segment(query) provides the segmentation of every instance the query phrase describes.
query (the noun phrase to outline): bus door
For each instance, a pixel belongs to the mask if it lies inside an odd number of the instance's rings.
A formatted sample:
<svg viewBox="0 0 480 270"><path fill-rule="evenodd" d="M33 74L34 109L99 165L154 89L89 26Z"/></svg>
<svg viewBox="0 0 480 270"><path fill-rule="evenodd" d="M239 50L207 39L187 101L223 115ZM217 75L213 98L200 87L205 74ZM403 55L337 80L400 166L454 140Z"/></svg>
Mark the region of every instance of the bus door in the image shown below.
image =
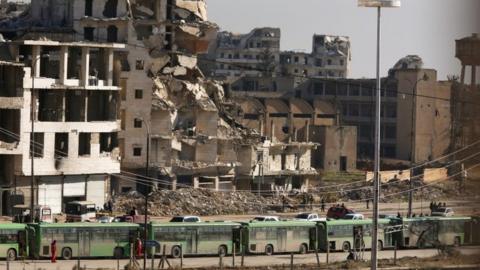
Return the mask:
<svg viewBox="0 0 480 270"><path fill-rule="evenodd" d="M198 241L197 236L198 236L196 228L188 228L186 229L187 245L187 253L189 250L189 253L194 254L196 254L198 250Z"/></svg>
<svg viewBox="0 0 480 270"><path fill-rule="evenodd" d="M19 252L18 256L26 257L27 253L27 230L19 230L17 236L19 248L18 252Z"/></svg>
<svg viewBox="0 0 480 270"><path fill-rule="evenodd" d="M237 228L233 227L232 230L232 242L235 247L235 251L238 253L242 252L241 251L241 241L242 243L241 234L241 228Z"/></svg>
<svg viewBox="0 0 480 270"><path fill-rule="evenodd" d="M309 245L310 249L314 250L318 250L317 241L318 228L316 225L314 228L310 228L309 233Z"/></svg>
<svg viewBox="0 0 480 270"><path fill-rule="evenodd" d="M287 250L287 243L288 237L287 233L288 233L286 228L277 228L277 234L278 240L276 249L280 252L288 251ZM273 227L272 229L274 229Z"/></svg>
<svg viewBox="0 0 480 270"><path fill-rule="evenodd" d="M361 225L357 226L353 226L353 238L354 248L357 250L363 249L364 247L364 241L363 237L364 235L363 230L363 226Z"/></svg>
<svg viewBox="0 0 480 270"><path fill-rule="evenodd" d="M80 231L78 232L79 236L79 255L82 256L90 256L90 242L91 236L90 231L86 230L88 231Z"/></svg>

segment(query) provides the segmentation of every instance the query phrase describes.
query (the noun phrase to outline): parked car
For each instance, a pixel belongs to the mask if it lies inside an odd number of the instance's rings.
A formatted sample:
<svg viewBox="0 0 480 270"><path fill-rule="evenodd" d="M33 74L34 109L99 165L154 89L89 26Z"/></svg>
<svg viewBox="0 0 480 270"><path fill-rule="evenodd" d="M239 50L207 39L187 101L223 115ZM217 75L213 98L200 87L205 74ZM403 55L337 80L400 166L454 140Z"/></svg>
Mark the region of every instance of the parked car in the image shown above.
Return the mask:
<svg viewBox="0 0 480 270"><path fill-rule="evenodd" d="M301 213L297 215L296 215L294 219L296 220L305 221L320 221L325 220L325 218L321 219L317 213Z"/></svg>
<svg viewBox="0 0 480 270"><path fill-rule="evenodd" d="M355 213L356 212L343 206L333 206L329 208L327 212L327 218L338 219L342 219L345 215L353 213Z"/></svg>
<svg viewBox="0 0 480 270"><path fill-rule="evenodd" d="M364 215L359 213L348 213L350 214L346 214L343 218L343 219L356 220L362 220L364 219Z"/></svg>
<svg viewBox="0 0 480 270"><path fill-rule="evenodd" d="M201 221L200 217L196 216L175 216L169 221L172 222L201 222Z"/></svg>
<svg viewBox="0 0 480 270"><path fill-rule="evenodd" d="M110 223L114 222L115 218L114 217L106 216L100 216L102 217L98 217L97 220L98 223Z"/></svg>
<svg viewBox="0 0 480 270"><path fill-rule="evenodd" d="M442 207L438 208L431 212L433 213L430 215L435 216L441 216L446 217L453 216L454 214L454 212L452 208Z"/></svg>
<svg viewBox="0 0 480 270"><path fill-rule="evenodd" d="M252 220L262 222L275 221L279 221L279 217L277 216L257 216Z"/></svg>

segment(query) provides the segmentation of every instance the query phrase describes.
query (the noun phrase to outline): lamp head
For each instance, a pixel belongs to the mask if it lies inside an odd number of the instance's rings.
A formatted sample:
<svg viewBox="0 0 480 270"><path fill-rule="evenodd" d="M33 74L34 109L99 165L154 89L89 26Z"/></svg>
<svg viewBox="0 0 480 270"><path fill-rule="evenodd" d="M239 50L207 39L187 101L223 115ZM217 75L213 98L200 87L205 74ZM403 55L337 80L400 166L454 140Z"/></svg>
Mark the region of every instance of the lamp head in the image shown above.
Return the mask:
<svg viewBox="0 0 480 270"><path fill-rule="evenodd" d="M390 8L396 8L401 7L401 1L399 0L358 0L358 6L361 7L371 7Z"/></svg>

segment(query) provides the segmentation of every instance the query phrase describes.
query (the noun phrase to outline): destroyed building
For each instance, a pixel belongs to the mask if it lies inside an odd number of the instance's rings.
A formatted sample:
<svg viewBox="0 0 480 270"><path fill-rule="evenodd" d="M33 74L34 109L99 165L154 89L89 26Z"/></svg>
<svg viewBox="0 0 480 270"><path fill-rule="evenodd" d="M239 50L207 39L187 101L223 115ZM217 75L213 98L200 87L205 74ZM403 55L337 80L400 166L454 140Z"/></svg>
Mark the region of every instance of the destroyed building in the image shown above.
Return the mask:
<svg viewBox="0 0 480 270"><path fill-rule="evenodd" d="M120 128L117 110L119 88L116 83L119 74L113 72L115 50L124 48L124 44L106 43L66 42L24 39L2 43L2 55L8 55L12 62L2 66L0 97L1 110L0 117L0 157L1 185L7 190L2 193L3 201L7 202L14 194L23 195L24 204L30 205L31 198L31 175L32 169L35 177L33 199L35 204L49 205L54 213L60 213L68 201L81 200L88 200L100 205L104 204L108 195L110 174L120 172L120 159L117 141L117 134ZM13 206L8 203L2 205L3 214L10 214ZM33 139L32 145L28 143Z"/></svg>
<svg viewBox="0 0 480 270"><path fill-rule="evenodd" d="M383 157L389 159L410 160L412 156L415 163L419 163L437 158L443 155L450 147L451 114L450 109L451 82L437 81L437 74L435 70L423 68L423 64L419 56L408 56L400 60L390 72L389 76L382 79L382 143L381 152ZM248 97L255 98L261 101L269 98L284 99L288 100L293 98L305 100L310 104L303 109L317 106L317 101L329 102L333 107L331 113L332 119L338 119L338 126L351 126L356 127L355 137L356 143L355 153L359 159L372 159L374 146L374 107L376 86L375 79L314 78L286 77L264 78L243 77L232 83L228 89L233 97ZM325 157L341 157L341 154L329 154ZM320 144L328 148L326 141L321 141ZM337 164L346 162L337 159ZM347 158L347 164L351 163Z"/></svg>
<svg viewBox="0 0 480 270"><path fill-rule="evenodd" d="M20 45L18 52L12 50L15 57L25 54L24 45L35 47L23 60L26 68L41 65L37 72L45 72L47 66L60 67L57 74L55 68L49 69L48 79L37 73L40 86L39 93L52 88L52 98L44 99L47 121L57 121L54 126L59 128L57 133L47 130L35 140L69 154L58 158L62 161L76 156L91 155L94 160L83 167L69 162L71 170L89 170L93 167L102 172L102 200L94 200L100 208L110 192L117 193L138 189L146 192L143 178L148 163L149 185L170 188L189 186L219 190L241 187L250 188L258 173L257 149L266 147L258 133L240 124L235 118L238 105L227 100L220 83L205 79L197 64L197 54L207 52L209 42L216 37L217 26L207 21L205 0L114 1L108 0L43 1L33 0L30 9L18 17L0 22L0 31L8 41L7 45ZM40 197L34 198L35 203L54 204L56 213L73 196L62 182L58 183L36 172L38 190L61 194L61 200L42 202ZM86 191L81 195L74 194L76 199L91 199L93 185L83 178L77 180L77 189ZM280 154L288 151L288 163L294 163L294 154L302 151L303 159L310 159L309 152L298 147L293 150L276 146ZM279 157L278 169L273 167L268 172L283 171L296 176L299 167L283 168ZM97 166L96 158L108 157L115 163L110 167ZM295 185L282 183L284 188L307 187L304 178ZM47 54L49 59L32 64L31 60ZM12 180L5 180L2 186L17 189ZM21 126L28 126L28 118L21 118ZM87 64L95 62L100 65L108 63L108 68ZM79 121L88 125L89 130L83 130ZM68 178L64 173L58 178L62 181ZM23 171L20 176L27 177L29 172ZM10 147L12 142L8 140L3 145ZM24 90L28 93L30 85L26 85ZM12 106L10 99L3 103ZM101 135L108 130L111 136ZM27 191L24 198L30 199ZM34 122L41 127L41 121ZM57 161L56 166L64 164ZM89 119L90 114L97 116ZM73 61L80 61L76 66ZM22 145L30 139L26 138Z"/></svg>
<svg viewBox="0 0 480 270"><path fill-rule="evenodd" d="M211 44L208 54L203 56L201 60L202 66L208 76L232 82L241 77L301 76L306 77L324 77L343 78L348 77L351 59L350 42L348 37L327 35L313 35L312 52L288 51L280 51L280 44L281 33L279 28L257 28L246 34L235 34L228 32L222 32L218 33L216 41Z"/></svg>

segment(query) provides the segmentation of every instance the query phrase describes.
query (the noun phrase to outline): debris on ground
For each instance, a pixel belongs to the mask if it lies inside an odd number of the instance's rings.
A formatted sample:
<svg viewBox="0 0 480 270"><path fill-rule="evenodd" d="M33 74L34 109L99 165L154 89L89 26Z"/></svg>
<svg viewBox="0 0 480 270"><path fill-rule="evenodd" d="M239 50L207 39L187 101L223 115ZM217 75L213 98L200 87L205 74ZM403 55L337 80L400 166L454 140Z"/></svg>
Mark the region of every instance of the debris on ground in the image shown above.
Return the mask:
<svg viewBox="0 0 480 270"><path fill-rule="evenodd" d="M205 189L182 188L175 191L167 190L159 190L154 192L149 198L148 211L150 215L159 216L192 215L208 216L219 215L246 214L257 213L269 211L279 211L283 208L282 201L285 200L285 208L292 209L298 202L292 199L282 199L280 196L268 197L259 196L250 192L217 192ZM134 207L143 213L144 205L144 197L138 193L129 193L116 196L114 200L114 212L128 212Z"/></svg>

